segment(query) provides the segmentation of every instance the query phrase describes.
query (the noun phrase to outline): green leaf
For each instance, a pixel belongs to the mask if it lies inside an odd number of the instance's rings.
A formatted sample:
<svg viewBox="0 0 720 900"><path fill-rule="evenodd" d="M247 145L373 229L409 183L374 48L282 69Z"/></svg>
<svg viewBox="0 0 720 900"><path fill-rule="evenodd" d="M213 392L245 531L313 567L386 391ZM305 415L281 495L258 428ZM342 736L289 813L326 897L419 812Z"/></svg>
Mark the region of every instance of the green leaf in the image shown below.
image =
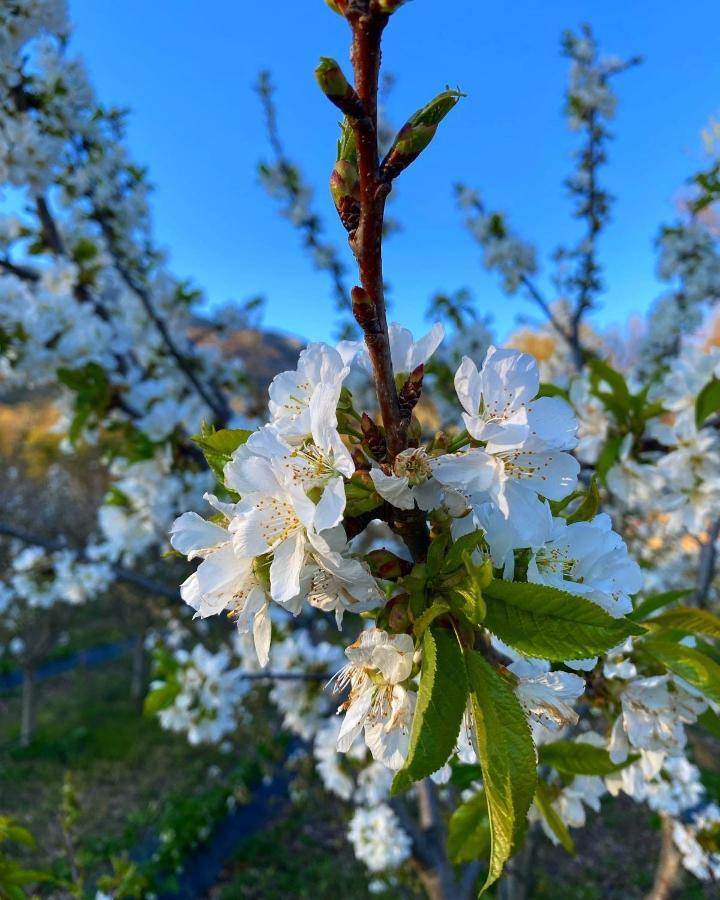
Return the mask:
<svg viewBox="0 0 720 900"><path fill-rule="evenodd" d="M678 607L667 611L648 621L649 626L657 626L671 630L677 630L692 634L702 634L714 638L720 638L720 619L707 610L689 607Z"/></svg>
<svg viewBox="0 0 720 900"><path fill-rule="evenodd" d="M433 577L439 574L443 566L445 560L449 536L446 534L440 534L431 541L427 556L426 565L428 576Z"/></svg>
<svg viewBox="0 0 720 900"><path fill-rule="evenodd" d="M634 621L643 621L655 611L674 602L687 596L692 593L692 589L686 589L682 590L674 590L652 595L644 600L627 616Z"/></svg>
<svg viewBox="0 0 720 900"><path fill-rule="evenodd" d="M610 616L599 606L579 596L543 585L493 580L482 593L488 610L484 625L508 645L529 656L560 661L587 658L606 651L632 635L642 635L646 630L624 618L617 619Z"/></svg>
<svg viewBox="0 0 720 900"><path fill-rule="evenodd" d="M464 565L465 554L473 552L483 539L484 531L478 530L462 536L454 541L447 552L442 570L444 574L449 574Z"/></svg>
<svg viewBox="0 0 720 900"><path fill-rule="evenodd" d="M383 504L383 499L376 491L372 480L367 472L356 471L350 480L345 482L346 504L346 515L353 517L369 512Z"/></svg>
<svg viewBox="0 0 720 900"><path fill-rule="evenodd" d="M433 621L450 610L449 604L443 601L435 601L414 621L413 630L416 637L420 638L430 626Z"/></svg>
<svg viewBox="0 0 720 900"><path fill-rule="evenodd" d="M447 851L449 857L453 863L457 864L487 857L490 847L490 826L487 803L484 791L479 791L468 800L462 803L456 808L449 821L448 826Z"/></svg>
<svg viewBox="0 0 720 900"><path fill-rule="evenodd" d="M491 828L491 849L488 874L482 893L499 878L506 862L510 858L525 827L527 813L534 796L537 780L535 751L527 719L510 684L495 671L478 652L466 649L465 657L479 761L481 766Z"/></svg>
<svg viewBox="0 0 720 900"><path fill-rule="evenodd" d="M599 455L595 466L598 477L605 481L607 474L619 458L623 438L619 436L613 436L608 439Z"/></svg>
<svg viewBox="0 0 720 900"><path fill-rule="evenodd" d="M224 483L224 467L230 460L233 454L238 447L245 443L254 432L246 429L223 429L218 431L204 422L200 433L192 437L193 442L201 449L209 466L220 483Z"/></svg>
<svg viewBox="0 0 720 900"><path fill-rule="evenodd" d="M614 414L619 421L623 421L633 406L632 398L626 382L624 376L603 360L592 357L588 361L590 372L590 381L593 392L598 398L602 400L608 410ZM610 394L600 388L604 384L610 388Z"/></svg>
<svg viewBox="0 0 720 900"><path fill-rule="evenodd" d="M701 428L707 419L712 415L720 411L720 379L714 378L704 386L696 398L695 415L697 429Z"/></svg>
<svg viewBox="0 0 720 900"><path fill-rule="evenodd" d="M570 399L568 390L551 383L545 382L541 382L539 389L536 395L536 399L543 397L560 397L569 402Z"/></svg>
<svg viewBox="0 0 720 900"><path fill-rule="evenodd" d="M577 522L584 522L589 521L597 515L600 507L600 500L597 475L593 475L590 484L582 502L573 513L567 517L567 522L570 524Z"/></svg>
<svg viewBox="0 0 720 900"><path fill-rule="evenodd" d="M426 629L423 639L423 658L417 702L412 724L408 756L404 767L396 774L391 792L395 794L409 787L412 782L428 777L445 764L455 748L466 704L468 690L461 650L456 637L449 631L437 628Z"/></svg>
<svg viewBox="0 0 720 900"><path fill-rule="evenodd" d="M568 828L552 804L552 791L544 781L538 781L535 796L535 804L551 830L568 853L575 855L575 847Z"/></svg>
<svg viewBox="0 0 720 900"><path fill-rule="evenodd" d="M720 739L720 716L711 709L708 709L698 717L697 722L707 731L716 738Z"/></svg>
<svg viewBox="0 0 720 900"><path fill-rule="evenodd" d="M630 755L626 761L619 764L613 763L606 749L588 744L566 740L561 740L542 745L538 749L538 757L541 764L549 765L561 772L572 775L605 776L621 770L636 760L639 755Z"/></svg>
<svg viewBox="0 0 720 900"><path fill-rule="evenodd" d="M695 649L683 645L659 640L652 639L644 642L643 647L653 658L665 666L676 675L686 681L702 693L710 700L720 704L720 665L704 654Z"/></svg>
<svg viewBox="0 0 720 900"><path fill-rule="evenodd" d="M170 682L164 684L148 693L145 698L143 706L143 711L146 716L152 716L171 705L180 692L180 688L179 684Z"/></svg>

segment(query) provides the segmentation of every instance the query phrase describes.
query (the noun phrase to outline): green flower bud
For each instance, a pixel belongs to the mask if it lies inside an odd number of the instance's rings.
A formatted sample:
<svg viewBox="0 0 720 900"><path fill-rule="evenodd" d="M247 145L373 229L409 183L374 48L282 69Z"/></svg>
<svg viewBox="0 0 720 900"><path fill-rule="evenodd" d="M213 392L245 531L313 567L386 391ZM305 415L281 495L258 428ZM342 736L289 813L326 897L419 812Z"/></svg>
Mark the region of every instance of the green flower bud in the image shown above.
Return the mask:
<svg viewBox="0 0 720 900"><path fill-rule="evenodd" d="M382 13L383 12L389 15L395 12L398 8L404 4L405 0L378 0L378 7Z"/></svg>
<svg viewBox="0 0 720 900"><path fill-rule="evenodd" d="M382 165L382 172L386 178L393 179L413 162L431 141L435 134L439 124L464 94L455 90L445 90L410 118L400 130Z"/></svg>
<svg viewBox="0 0 720 900"><path fill-rule="evenodd" d="M354 231L358 227L360 214L360 207L359 178L357 168L352 162L345 160L337 160L330 178L330 191L341 222L348 232Z"/></svg>
<svg viewBox="0 0 720 900"><path fill-rule="evenodd" d="M363 105L353 87L349 84L338 63L331 58L321 57L320 63L315 70L315 77L321 89L330 100L348 116L359 118L364 115Z"/></svg>
<svg viewBox="0 0 720 900"><path fill-rule="evenodd" d="M326 4L334 11L340 15L345 16L347 10L348 4L348 0L325 0Z"/></svg>

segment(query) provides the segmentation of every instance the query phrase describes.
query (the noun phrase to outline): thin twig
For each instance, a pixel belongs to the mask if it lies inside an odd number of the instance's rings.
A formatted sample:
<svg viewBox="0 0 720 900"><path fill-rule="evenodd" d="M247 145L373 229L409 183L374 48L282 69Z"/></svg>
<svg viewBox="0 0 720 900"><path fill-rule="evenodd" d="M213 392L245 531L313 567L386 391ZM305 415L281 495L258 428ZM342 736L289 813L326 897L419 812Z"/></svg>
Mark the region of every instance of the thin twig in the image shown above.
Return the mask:
<svg viewBox="0 0 720 900"><path fill-rule="evenodd" d="M73 550L60 542L31 533L17 527L0 523L0 535L16 539L28 544L41 547L51 552L56 552L64 550L71 550L81 562L92 562L84 551ZM120 580L133 585L156 595L165 597L172 600L178 599L179 595L177 589L172 588L144 575L135 572L117 564L112 564L111 567L116 576Z"/></svg>

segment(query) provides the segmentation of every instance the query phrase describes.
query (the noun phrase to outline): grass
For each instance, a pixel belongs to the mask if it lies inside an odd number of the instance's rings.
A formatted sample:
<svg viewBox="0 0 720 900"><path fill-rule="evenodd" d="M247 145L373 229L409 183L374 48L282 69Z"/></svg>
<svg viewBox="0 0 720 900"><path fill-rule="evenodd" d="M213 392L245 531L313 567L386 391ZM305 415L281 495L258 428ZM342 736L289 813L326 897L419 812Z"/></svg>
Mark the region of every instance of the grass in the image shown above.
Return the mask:
<svg viewBox="0 0 720 900"><path fill-rule="evenodd" d="M164 732L154 719L144 718L129 697L130 659L124 658L95 670L76 670L39 685L37 731L31 747L19 748L19 693L0 698L0 792L3 813L12 816L35 834L39 849L23 856L25 862L63 872L64 846L59 817L63 781L67 771L72 773L81 811L76 832L78 850L84 859L101 861L167 826L168 808L208 792L216 780L243 761L236 754L229 757L214 748L191 747L183 736ZM252 754L247 755L245 772L251 773ZM248 739L238 745L253 746Z"/></svg>

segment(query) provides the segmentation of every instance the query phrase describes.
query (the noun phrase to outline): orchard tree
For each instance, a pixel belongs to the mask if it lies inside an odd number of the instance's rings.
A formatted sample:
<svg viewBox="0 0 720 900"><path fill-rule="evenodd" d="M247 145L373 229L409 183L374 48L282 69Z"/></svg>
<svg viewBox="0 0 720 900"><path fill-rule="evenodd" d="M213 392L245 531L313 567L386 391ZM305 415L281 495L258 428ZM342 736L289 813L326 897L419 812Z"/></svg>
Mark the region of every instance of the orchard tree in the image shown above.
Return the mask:
<svg viewBox="0 0 720 900"><path fill-rule="evenodd" d="M544 353L498 346L461 291L434 301L452 333L446 343L441 322L417 341L405 327L387 321L382 258L386 201L407 166L424 165L429 145L463 95L447 89L413 114L389 141L377 120L383 29L402 26L402 0L330 0L351 33L352 80L332 59L322 58L315 72L320 88L343 116L329 189L357 267L356 285L346 291L347 271L327 249L310 214L292 216L352 313L360 340L308 344L294 368L275 377L260 421L242 373L219 353L215 323L197 321L197 292L169 274L151 236L145 172L131 161L123 143L123 113L99 106L77 60L68 58L64 6L50 0L15 2L2 22L3 58L0 180L22 196L20 211L3 220L0 287L2 374L8 385L56 387L66 451L91 443L107 462L110 485L86 547L57 546L16 558L6 603L31 608L38 596L67 597L61 573L86 584L85 601L118 578L158 579L168 529L175 552L199 562L179 591L199 619L227 613L238 627L218 643L176 613L156 651L155 678L146 704L167 728L186 732L192 742L230 740L255 682L267 683L284 726L302 741L327 789L352 805L347 837L373 877L372 889L395 891L413 872L433 899L472 896L493 886L504 896L521 896L528 853L539 832L573 852L572 833L606 794L624 793L664 816L666 843L700 879L720 876L720 809L708 799L687 743L686 725L720 733L716 551L718 538L720 354L697 334L720 289L714 209L718 188L716 161L696 177L683 217L661 233L661 272L673 285L652 311L641 342L619 344L587 322L603 288L596 239L609 221L610 199L599 183L615 101L611 80L635 62L602 58L588 29L563 40L572 64L566 111L584 138L568 185L584 232L577 245L557 251L556 296L546 297L536 283L537 253L468 190L461 193L489 266L500 271L507 292L523 291L539 306L548 323L512 339ZM295 211L307 209L307 198L276 140L277 166L264 173ZM653 896L665 896L671 881L664 857ZM12 521L1 524L4 534L32 542Z"/></svg>

